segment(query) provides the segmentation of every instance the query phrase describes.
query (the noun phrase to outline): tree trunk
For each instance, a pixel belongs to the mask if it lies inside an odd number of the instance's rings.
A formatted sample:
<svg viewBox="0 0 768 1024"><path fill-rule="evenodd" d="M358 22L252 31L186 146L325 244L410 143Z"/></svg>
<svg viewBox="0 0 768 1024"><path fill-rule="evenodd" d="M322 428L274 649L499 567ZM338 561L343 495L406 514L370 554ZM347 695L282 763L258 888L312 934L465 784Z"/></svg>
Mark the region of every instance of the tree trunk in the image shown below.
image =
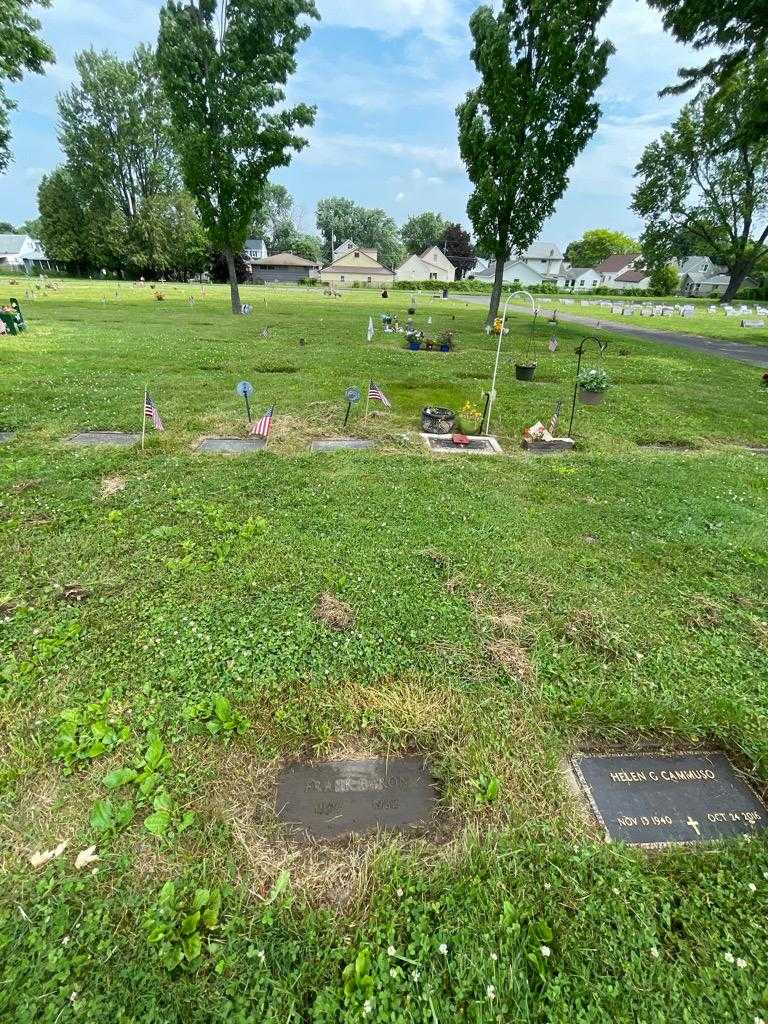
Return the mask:
<svg viewBox="0 0 768 1024"><path fill-rule="evenodd" d="M733 269L728 286L720 300L721 303L729 302L736 294L751 269L751 263L749 264L736 264Z"/></svg>
<svg viewBox="0 0 768 1024"><path fill-rule="evenodd" d="M490 301L488 317L486 323L492 325L497 317L503 285L503 277L506 260L506 255L503 251L500 257L498 253L496 255L495 276Z"/></svg>
<svg viewBox="0 0 768 1024"><path fill-rule="evenodd" d="M224 253L227 265L231 296L231 301L232 311L234 315L241 315L242 309L235 265L234 255L231 249L225 248Z"/></svg>

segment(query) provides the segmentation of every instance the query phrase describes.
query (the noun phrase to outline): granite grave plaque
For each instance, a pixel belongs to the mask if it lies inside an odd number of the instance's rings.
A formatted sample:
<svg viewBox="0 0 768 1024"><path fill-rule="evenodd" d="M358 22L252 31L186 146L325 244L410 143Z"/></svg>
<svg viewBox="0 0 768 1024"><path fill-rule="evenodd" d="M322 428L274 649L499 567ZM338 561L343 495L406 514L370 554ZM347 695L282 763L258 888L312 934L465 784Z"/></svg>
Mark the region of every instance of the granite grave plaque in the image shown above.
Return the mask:
<svg viewBox="0 0 768 1024"><path fill-rule="evenodd" d="M68 443L83 446L98 446L102 445L131 446L141 440L141 435L136 433L129 433L117 431L93 431L84 432L73 435L67 439Z"/></svg>
<svg viewBox="0 0 768 1024"><path fill-rule="evenodd" d="M422 827L430 821L437 798L436 783L419 756L321 762L313 764L295 764L284 769L279 776L276 806L279 820L310 838L330 839L351 833L364 833L381 829L405 830Z"/></svg>
<svg viewBox="0 0 768 1024"><path fill-rule="evenodd" d="M266 442L265 438L207 437L200 442L197 451L206 454L248 454L265 449Z"/></svg>
<svg viewBox="0 0 768 1024"><path fill-rule="evenodd" d="M339 438L326 438L313 440L311 446L311 450L317 452L328 452L347 449L356 450L360 450L371 449L375 447L375 442L371 440L351 437L341 437Z"/></svg>
<svg viewBox="0 0 768 1024"><path fill-rule="evenodd" d="M0 444L10 443L15 437L15 432L11 431L0 431Z"/></svg>
<svg viewBox="0 0 768 1024"><path fill-rule="evenodd" d="M443 435L422 433L421 435L430 451L437 453L464 453L484 455L492 455L501 454L502 450L495 437L487 436L479 436L469 437L469 444L454 444L451 435Z"/></svg>
<svg viewBox="0 0 768 1024"><path fill-rule="evenodd" d="M575 772L609 841L622 841L632 845L651 847L753 835L768 826L768 809L734 767L728 756L721 752L690 752L671 754L649 752L636 754L577 754L572 759Z"/></svg>

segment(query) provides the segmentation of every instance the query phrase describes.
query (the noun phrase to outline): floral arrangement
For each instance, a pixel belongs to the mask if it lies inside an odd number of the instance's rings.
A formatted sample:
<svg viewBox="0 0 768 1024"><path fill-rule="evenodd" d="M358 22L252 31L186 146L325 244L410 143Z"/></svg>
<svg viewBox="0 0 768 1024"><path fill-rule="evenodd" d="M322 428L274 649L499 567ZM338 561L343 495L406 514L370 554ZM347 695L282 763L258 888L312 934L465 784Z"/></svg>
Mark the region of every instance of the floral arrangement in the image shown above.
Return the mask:
<svg viewBox="0 0 768 1024"><path fill-rule="evenodd" d="M611 382L607 373L600 368L593 368L580 371L577 379L579 385L583 390L591 392L604 392L611 386Z"/></svg>

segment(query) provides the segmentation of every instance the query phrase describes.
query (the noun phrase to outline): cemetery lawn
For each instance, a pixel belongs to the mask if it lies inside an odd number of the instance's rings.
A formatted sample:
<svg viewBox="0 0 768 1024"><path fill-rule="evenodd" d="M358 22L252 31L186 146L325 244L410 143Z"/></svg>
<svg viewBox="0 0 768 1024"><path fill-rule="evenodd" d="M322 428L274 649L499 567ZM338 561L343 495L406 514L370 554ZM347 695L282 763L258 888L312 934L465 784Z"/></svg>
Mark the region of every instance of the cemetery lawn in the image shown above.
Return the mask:
<svg viewBox="0 0 768 1024"><path fill-rule="evenodd" d="M574 455L536 459L519 451L521 430L570 399L579 327L560 325L554 357L542 324L535 383L516 382L505 355L492 427L509 457L430 456L417 435L423 405L481 406L496 343L482 332L482 308L421 298L415 320L426 331L455 330L456 353L407 353L399 336L381 334L380 312L405 314L409 294L351 291L336 301L316 290L244 288L253 315L234 319L225 289L165 285L162 303L146 288L66 281L22 306L31 323L25 334L0 339L0 428L18 435L0 448L0 1021L16 1024L400 1023L413 1024L745 1022L768 1019L768 847L765 837L651 853L606 843L564 770L574 751L662 742L677 748L727 748L763 794L768 783L768 640L766 510L768 459L746 449L765 444L768 395L756 367L613 336L603 364L615 383L601 407L577 406ZM285 759L426 753L442 788L440 816L431 833L302 846L284 835L274 815L274 780ZM268 451L241 457L201 456L193 448L203 435L245 435L244 411L233 385L251 380L255 416L276 403ZM364 424L358 407L346 432L378 441L376 451L309 454L310 439L342 434L343 390L373 378L391 400ZM81 430L138 430L147 383L167 429L148 433L146 450L68 447L62 439ZM513 317L511 343L526 337L530 320ZM36 868L30 856L68 846ZM377 326L373 343L364 341L369 314Z"/></svg>
<svg viewBox="0 0 768 1024"><path fill-rule="evenodd" d="M597 320L609 324L613 322L638 326L651 330L663 330L760 346L768 345L768 317L758 316L754 311L756 306L766 303L750 301L743 304L750 306L751 313L727 317L717 302L717 312L710 314L707 308L714 303L707 299L686 299L679 296L662 299L650 300L635 296L622 299L616 296L593 296L588 306L580 306L580 297L576 294L573 305L563 305L558 296L544 297L543 310L548 311L558 307L562 312ZM671 316L642 316L638 314L624 316L607 308L600 308L599 301L612 301L618 304L653 302L657 304L673 305L687 303L696 307L693 315L684 317L677 313ZM766 326L759 328L741 328L741 319L763 319ZM738 310L741 300L734 300L734 305Z"/></svg>

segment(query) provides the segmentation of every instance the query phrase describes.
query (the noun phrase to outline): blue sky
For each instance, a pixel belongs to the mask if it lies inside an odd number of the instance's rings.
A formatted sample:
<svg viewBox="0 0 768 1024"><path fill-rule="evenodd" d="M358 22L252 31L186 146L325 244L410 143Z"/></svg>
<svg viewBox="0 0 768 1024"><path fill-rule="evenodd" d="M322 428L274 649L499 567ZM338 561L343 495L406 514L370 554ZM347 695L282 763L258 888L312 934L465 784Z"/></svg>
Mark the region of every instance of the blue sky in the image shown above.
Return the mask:
<svg viewBox="0 0 768 1024"><path fill-rule="evenodd" d="M294 194L299 222L305 230L313 231L316 200L331 194L347 195L363 205L384 207L400 224L411 214L432 208L466 223L467 179L458 156L454 107L474 81L467 22L475 3L468 0L316 0L322 19L299 53L299 70L289 86L290 97L315 103L319 109L308 147L277 178ZM658 16L641 0L615 0L600 30L617 48L600 95L603 113L599 130L572 170L569 187L541 236L563 245L589 227L608 226L634 233L640 226L629 210L633 167L646 144L670 123L682 102L676 97L658 99L658 90L673 80L678 66L700 60L664 34ZM44 77L32 76L9 90L20 106L13 118L15 163L0 180L0 218L17 224L36 213L36 188L41 176L61 160L56 138L56 94L74 80L73 54L90 46L127 56L138 42L156 40L160 0L53 0L53 7L40 13L45 37L57 51L57 63Z"/></svg>

